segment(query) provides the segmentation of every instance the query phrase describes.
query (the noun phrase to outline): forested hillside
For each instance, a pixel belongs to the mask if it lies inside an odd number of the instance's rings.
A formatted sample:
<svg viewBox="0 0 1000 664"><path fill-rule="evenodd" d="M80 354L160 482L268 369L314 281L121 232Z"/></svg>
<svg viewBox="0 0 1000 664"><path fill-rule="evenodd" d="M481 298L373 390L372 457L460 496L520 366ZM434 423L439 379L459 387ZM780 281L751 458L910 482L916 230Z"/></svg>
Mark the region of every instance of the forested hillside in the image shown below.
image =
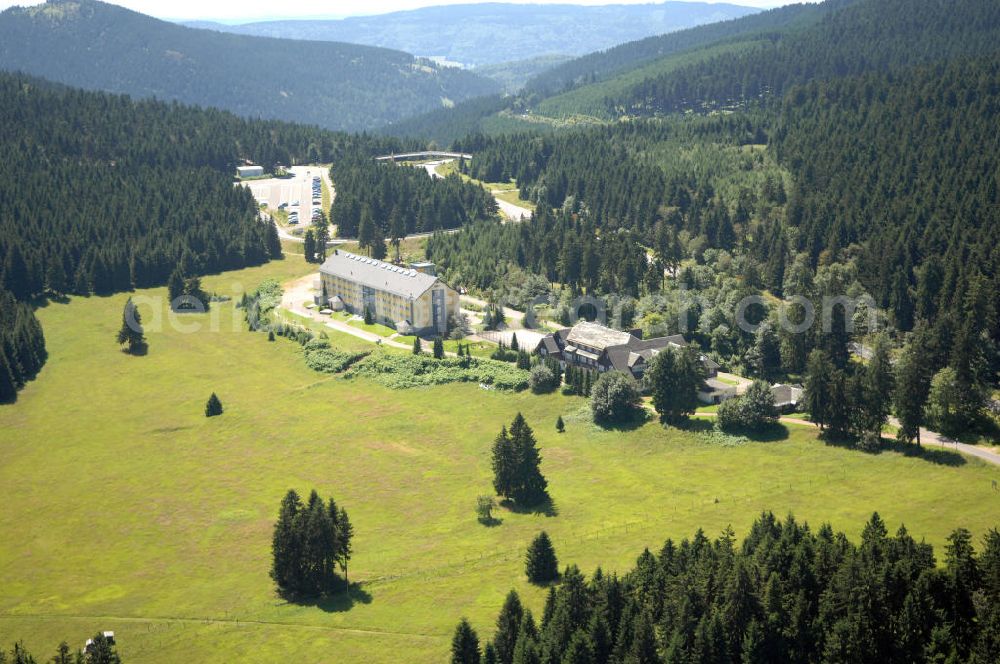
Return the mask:
<svg viewBox="0 0 1000 664"><path fill-rule="evenodd" d="M335 129L369 129L476 96L498 92L499 86L474 74L454 68L442 68L402 52L349 44L268 39L182 27L95 0L59 0L32 7L9 9L0 14L0 68L20 71L80 87L222 108L247 117L290 120Z"/></svg>
<svg viewBox="0 0 1000 664"><path fill-rule="evenodd" d="M789 207L788 226L797 229L798 245L816 260L827 260L860 245L858 260L860 278L885 306L892 310L901 329L909 329L918 317L949 326L968 319L963 299L978 277L993 278L993 294L1000 292L1000 137L1000 55L984 60L964 60L894 75L874 75L814 83L792 90L786 98L774 139L776 155L791 170L797 185Z"/></svg>
<svg viewBox="0 0 1000 664"><path fill-rule="evenodd" d="M585 6L569 4L515 4L499 2L423 7L414 10L367 16L355 16L337 20L299 20L271 21L232 25L197 23L193 25L243 34L283 38L347 42L397 49L423 56L435 56L472 66L520 60L551 54L579 55L632 40L741 16L757 10L735 4L668 1L635 5L609 4L598 6ZM483 48L499 38L504 40L501 48Z"/></svg>
<svg viewBox="0 0 1000 664"><path fill-rule="evenodd" d="M827 2L831 9L819 22L801 29L787 29L766 35L764 40L750 39L747 47L731 51L643 80L623 94L616 94L608 100L609 113L646 114L713 108L779 96L793 85L815 80L877 72L898 71L917 65L991 53L1000 41L1000 4L983 0L858 0L843 7Z"/></svg>
<svg viewBox="0 0 1000 664"><path fill-rule="evenodd" d="M837 2L825 2L819 5L807 4L790 5L740 18L712 23L669 34L653 36L644 39L620 44L608 49L587 54L540 74L527 83L528 92L545 96L555 94L568 88L604 79L613 74L671 55L700 48L720 41L760 34L815 22L834 6L851 0L841 0Z"/></svg>

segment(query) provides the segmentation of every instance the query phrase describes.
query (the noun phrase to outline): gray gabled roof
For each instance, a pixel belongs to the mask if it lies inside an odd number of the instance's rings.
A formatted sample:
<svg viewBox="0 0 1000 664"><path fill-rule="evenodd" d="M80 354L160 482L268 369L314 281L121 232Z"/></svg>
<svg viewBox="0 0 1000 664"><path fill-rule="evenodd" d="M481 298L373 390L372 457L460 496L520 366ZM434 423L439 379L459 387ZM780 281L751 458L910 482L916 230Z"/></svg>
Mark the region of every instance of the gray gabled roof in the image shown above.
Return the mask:
<svg viewBox="0 0 1000 664"><path fill-rule="evenodd" d="M320 269L321 273L346 279L379 290L414 299L418 297L438 282L437 277L374 259L337 250L324 261Z"/></svg>

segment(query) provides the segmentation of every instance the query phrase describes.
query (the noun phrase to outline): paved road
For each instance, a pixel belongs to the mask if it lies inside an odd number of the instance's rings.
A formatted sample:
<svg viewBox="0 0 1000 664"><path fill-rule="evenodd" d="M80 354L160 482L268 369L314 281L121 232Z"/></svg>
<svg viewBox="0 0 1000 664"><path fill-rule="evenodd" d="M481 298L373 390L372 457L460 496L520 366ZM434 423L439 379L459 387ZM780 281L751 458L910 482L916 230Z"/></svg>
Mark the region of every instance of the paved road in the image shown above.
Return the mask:
<svg viewBox="0 0 1000 664"><path fill-rule="evenodd" d="M936 432L921 428L921 444L925 446L946 448L981 459L989 463L1000 466L1000 454L984 448L954 441ZM780 417L779 421L789 424L795 424L816 427L815 423L805 419L789 417ZM696 416L712 418L716 417L716 413L706 413L696 413ZM894 426L898 426L898 420L890 418L889 423Z"/></svg>

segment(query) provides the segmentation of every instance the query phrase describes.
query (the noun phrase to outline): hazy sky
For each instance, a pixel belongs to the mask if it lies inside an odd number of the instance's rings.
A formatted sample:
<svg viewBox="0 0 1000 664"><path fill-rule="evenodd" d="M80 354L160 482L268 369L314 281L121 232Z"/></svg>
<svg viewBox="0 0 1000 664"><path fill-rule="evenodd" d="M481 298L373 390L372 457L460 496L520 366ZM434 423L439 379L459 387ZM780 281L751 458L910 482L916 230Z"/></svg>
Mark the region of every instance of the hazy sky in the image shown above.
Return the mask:
<svg viewBox="0 0 1000 664"><path fill-rule="evenodd" d="M211 19L240 22L264 18L291 18L334 17L365 14L375 14L435 5L475 3L479 0L285 0L278 2L271 0L116 0L112 3L164 19ZM649 0L559 0L563 4L603 5L608 4L649 4ZM802 0L732 0L733 4L760 7L774 7ZM31 0L8 1L0 0L0 10L15 5L25 5L40 4ZM501 0L529 4L556 4L551 0Z"/></svg>

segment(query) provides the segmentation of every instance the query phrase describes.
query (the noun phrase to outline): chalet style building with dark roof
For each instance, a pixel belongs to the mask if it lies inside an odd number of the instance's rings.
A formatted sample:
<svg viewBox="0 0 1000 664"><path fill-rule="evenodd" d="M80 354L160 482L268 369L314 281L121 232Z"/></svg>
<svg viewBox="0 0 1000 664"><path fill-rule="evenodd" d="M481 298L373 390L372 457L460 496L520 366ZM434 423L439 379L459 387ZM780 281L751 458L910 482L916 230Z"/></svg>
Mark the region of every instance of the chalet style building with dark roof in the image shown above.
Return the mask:
<svg viewBox="0 0 1000 664"><path fill-rule="evenodd" d="M542 338L534 351L542 357L556 359L563 366L573 366L602 373L611 370L626 372L638 380L642 378L653 357L667 347L682 347L688 344L681 335L643 339L640 330L621 332L593 322L579 322L571 328L564 328ZM699 395L702 400L711 403L717 403L736 394L736 387L717 379L719 365L703 354L699 356L705 369L706 381Z"/></svg>

